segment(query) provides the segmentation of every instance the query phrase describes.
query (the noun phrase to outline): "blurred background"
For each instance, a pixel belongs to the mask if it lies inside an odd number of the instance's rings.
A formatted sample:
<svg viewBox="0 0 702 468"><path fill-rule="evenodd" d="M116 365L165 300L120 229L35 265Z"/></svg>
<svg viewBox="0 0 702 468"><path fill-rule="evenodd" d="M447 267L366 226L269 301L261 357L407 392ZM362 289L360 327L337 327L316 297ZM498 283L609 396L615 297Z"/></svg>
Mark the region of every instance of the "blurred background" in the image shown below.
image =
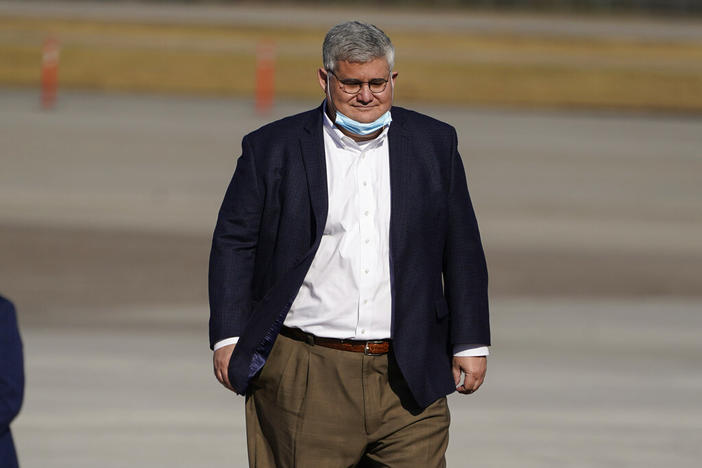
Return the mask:
<svg viewBox="0 0 702 468"><path fill-rule="evenodd" d="M328 2L82 1L0 1L0 293L15 301L25 345L27 385L24 409L12 426L23 467L245 467L246 461L242 399L221 388L212 375L207 335L207 268L210 238L221 199L238 157L242 136L267 122L317 106L323 97L315 78L324 34L332 25L355 18L371 22L385 30L396 45L397 102L455 125L490 269L493 340L486 384L472 397L450 397L453 423L448 458L451 467L697 467L702 453L702 0L524 0Z"/></svg>

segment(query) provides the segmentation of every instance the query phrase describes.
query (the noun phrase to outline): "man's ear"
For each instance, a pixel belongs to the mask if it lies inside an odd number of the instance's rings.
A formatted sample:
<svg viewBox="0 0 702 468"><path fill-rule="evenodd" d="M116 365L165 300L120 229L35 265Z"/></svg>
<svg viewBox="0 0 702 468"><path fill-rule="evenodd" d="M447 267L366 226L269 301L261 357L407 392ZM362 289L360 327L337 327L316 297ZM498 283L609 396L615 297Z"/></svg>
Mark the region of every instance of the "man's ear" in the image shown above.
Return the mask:
<svg viewBox="0 0 702 468"><path fill-rule="evenodd" d="M327 73L328 73L325 69L320 67L317 72L319 84L325 94L327 93Z"/></svg>
<svg viewBox="0 0 702 468"><path fill-rule="evenodd" d="M392 84L394 85L397 78L399 74L398 72L392 72L391 77Z"/></svg>

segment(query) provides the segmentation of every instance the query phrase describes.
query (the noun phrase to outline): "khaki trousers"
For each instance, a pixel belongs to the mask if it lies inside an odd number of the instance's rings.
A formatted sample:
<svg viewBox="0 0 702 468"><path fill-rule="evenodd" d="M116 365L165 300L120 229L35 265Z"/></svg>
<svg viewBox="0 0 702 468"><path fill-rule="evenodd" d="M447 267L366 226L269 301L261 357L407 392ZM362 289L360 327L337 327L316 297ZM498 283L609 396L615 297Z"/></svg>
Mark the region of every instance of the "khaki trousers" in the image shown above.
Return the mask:
<svg viewBox="0 0 702 468"><path fill-rule="evenodd" d="M444 467L450 417L445 396L423 410L417 408L391 354L371 357L360 353L336 350L281 336L277 338L264 368L252 381L246 399L246 419L249 465L253 468L275 468L298 467L307 468L364 467L379 466L396 468L412 467L425 468Z"/></svg>

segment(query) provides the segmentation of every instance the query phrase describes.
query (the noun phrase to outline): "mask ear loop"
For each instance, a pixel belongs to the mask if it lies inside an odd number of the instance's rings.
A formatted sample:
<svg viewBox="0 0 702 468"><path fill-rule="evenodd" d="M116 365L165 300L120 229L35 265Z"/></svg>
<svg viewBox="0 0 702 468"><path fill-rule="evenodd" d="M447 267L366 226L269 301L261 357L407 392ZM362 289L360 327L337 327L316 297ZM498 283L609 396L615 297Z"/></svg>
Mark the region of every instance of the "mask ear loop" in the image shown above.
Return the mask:
<svg viewBox="0 0 702 468"><path fill-rule="evenodd" d="M391 102L394 102L394 81L392 78L392 70L390 73L391 95Z"/></svg>
<svg viewBox="0 0 702 468"><path fill-rule="evenodd" d="M327 108L329 108L329 106L333 106L333 104L330 93L330 74L328 70L324 70L326 71L326 88L325 92L327 100ZM336 114L336 110L334 107L334 111Z"/></svg>

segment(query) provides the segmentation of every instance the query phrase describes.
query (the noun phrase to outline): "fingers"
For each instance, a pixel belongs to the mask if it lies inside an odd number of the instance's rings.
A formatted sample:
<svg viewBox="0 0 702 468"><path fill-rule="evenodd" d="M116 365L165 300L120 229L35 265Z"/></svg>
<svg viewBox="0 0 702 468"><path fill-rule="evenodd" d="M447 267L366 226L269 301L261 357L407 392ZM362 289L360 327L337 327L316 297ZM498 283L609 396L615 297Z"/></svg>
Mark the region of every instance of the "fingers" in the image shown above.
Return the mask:
<svg viewBox="0 0 702 468"><path fill-rule="evenodd" d="M455 361L454 360L454 365L452 366L452 370L454 381L455 386L458 388L460 381L461 375L461 371L460 367L456 365Z"/></svg>
<svg viewBox="0 0 702 468"><path fill-rule="evenodd" d="M454 358L452 369L453 376L456 389L459 393L466 394L472 393L472 389L471 378L469 374L464 372L460 365L460 361ZM462 373L464 376L463 383L461 383L461 377Z"/></svg>
<svg viewBox="0 0 702 468"><path fill-rule="evenodd" d="M478 390L484 380L486 372L486 359L483 357L454 357L453 364L453 374L456 385L456 389L459 393L466 394L471 394ZM457 372L459 377L462 372L464 376L464 382L460 385L457 376Z"/></svg>
<svg viewBox="0 0 702 468"><path fill-rule="evenodd" d="M466 384L464 380L464 384L461 385L456 387L456 389L459 393L464 394L470 394L474 392L474 391L471 385Z"/></svg>
<svg viewBox="0 0 702 468"><path fill-rule="evenodd" d="M485 378L478 378L474 375L469 373L465 373L464 381L462 385L456 387L456 389L459 393L466 394L470 394L476 392L482 384Z"/></svg>
<svg viewBox="0 0 702 468"><path fill-rule="evenodd" d="M234 390L229 381L228 376L228 371L225 367L222 371L222 369L215 369L215 375L218 381L224 386L230 390Z"/></svg>
<svg viewBox="0 0 702 468"><path fill-rule="evenodd" d="M230 390L235 391L228 378L228 368L230 359L233 351L234 345L226 346L215 351L213 355L213 365L215 377L224 386Z"/></svg>
<svg viewBox="0 0 702 468"><path fill-rule="evenodd" d="M472 373L466 373L464 381L461 390L458 391L461 393L468 394L475 393L482 384L484 380L484 374L480 375L476 375Z"/></svg>

